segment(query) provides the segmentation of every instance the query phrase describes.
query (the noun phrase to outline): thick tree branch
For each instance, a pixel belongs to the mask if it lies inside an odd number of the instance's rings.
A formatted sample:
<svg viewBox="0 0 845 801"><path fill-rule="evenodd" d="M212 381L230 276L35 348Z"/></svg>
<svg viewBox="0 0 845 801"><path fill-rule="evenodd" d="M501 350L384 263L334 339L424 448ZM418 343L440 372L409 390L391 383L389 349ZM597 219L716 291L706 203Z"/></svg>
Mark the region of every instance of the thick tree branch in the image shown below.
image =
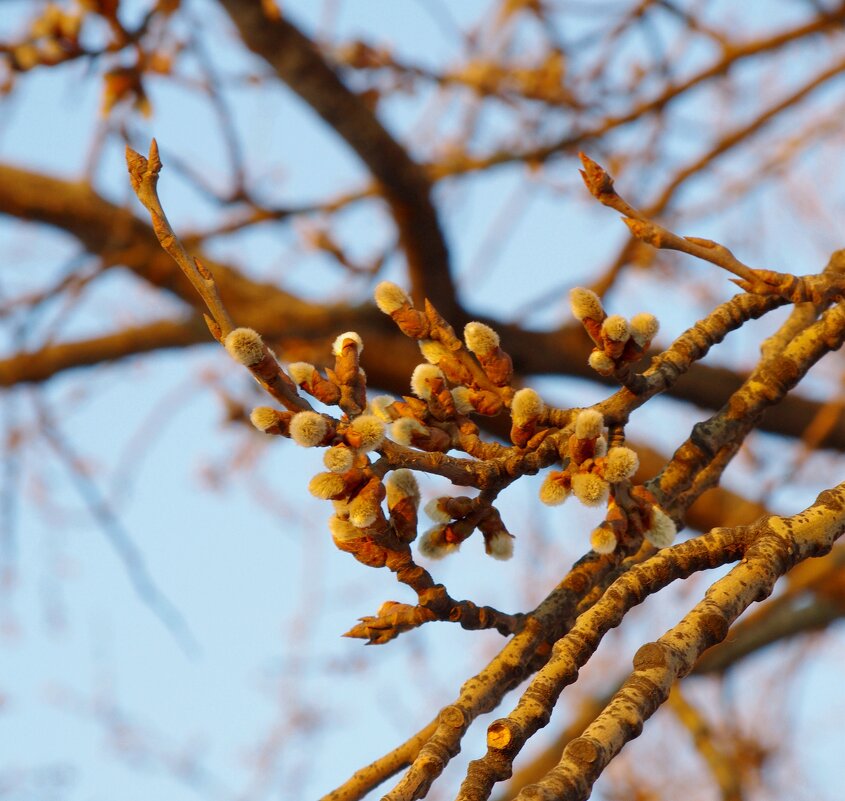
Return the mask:
<svg viewBox="0 0 845 801"><path fill-rule="evenodd" d="M85 340L55 343L35 351L19 353L9 358L0 360L0 387L8 387L18 384L42 382L65 370L101 364L163 349L180 348L209 341L208 331L200 315L180 320L161 320L144 325L125 328L110 334Z"/></svg>
<svg viewBox="0 0 845 801"><path fill-rule="evenodd" d="M558 765L539 782L523 789L516 799L553 797L562 801L582 801L589 796L596 778L627 742L639 734L644 723L666 699L675 681L689 673L704 650L725 637L732 622L749 606L768 597L779 577L800 561L827 553L845 529L845 484L822 493L811 507L789 518L771 517L760 520L746 532L750 543L741 562L711 586L706 595L679 623L656 641L642 646L634 658L634 670L610 703L581 736L567 746Z"/></svg>

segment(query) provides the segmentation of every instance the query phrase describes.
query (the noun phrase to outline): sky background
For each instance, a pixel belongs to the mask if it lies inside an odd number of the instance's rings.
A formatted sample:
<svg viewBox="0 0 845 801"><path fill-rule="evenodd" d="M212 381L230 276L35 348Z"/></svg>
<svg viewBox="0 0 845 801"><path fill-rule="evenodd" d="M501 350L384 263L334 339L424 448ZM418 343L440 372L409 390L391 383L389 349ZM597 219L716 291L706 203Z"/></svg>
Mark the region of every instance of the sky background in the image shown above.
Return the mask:
<svg viewBox="0 0 845 801"><path fill-rule="evenodd" d="M69 801L315 798L425 724L498 649L500 635L434 624L377 649L338 636L387 599L408 601L389 574L367 570L333 547L325 525L330 509L306 493L308 478L322 469L320 455L225 422L221 394L261 403L247 376L211 345L67 373L43 387L5 390L0 401L4 427L23 432L27 446L5 457L2 480L4 582L0 596L0 799ZM471 309L545 327L566 315L566 288L583 282L624 242L625 228L588 198L569 158L528 184L520 167L437 187L436 196L464 300ZM262 68L233 43L221 11L207 0L185 0L182 26L199 38L226 77L232 120L242 139L248 173L268 202L308 202L361 186L366 174L336 136L286 90L247 85L237 77ZM475 539L434 570L453 594L510 611L532 607L582 552L597 515L583 508L545 509L534 503L541 476L508 489L500 508L518 538L515 558L506 564L485 558ZM0 159L69 178L83 175L101 126L101 83L82 62L33 71L0 104ZM180 157L222 192L231 173L212 109L186 88L150 80L151 118L129 120L131 138L140 150L156 135L165 161L159 193L178 232L209 228L221 211L169 165ZM299 2L285 4L305 30L338 40L364 34L434 68L449 64L462 46L458 31L483 15L487 2ZM7 316L0 331L0 354L37 345L49 337L78 338L163 316L178 306L117 269L88 288L72 309L46 303L37 319ZM323 255L302 252L297 226L273 224L255 233L213 241L212 253L308 297L369 298L374 281L341 274ZM843 643L839 635L817 646L821 655L799 676L804 690L786 720L807 746L801 767L806 797L820 797L839 760L836 743L816 733L818 720L841 720L845 696L829 694ZM70 237L0 217L0 301L87 265ZM841 226L807 234L803 223L762 190L741 207L767 235L743 248L768 266L787 269L796 259L816 270L840 238ZM628 315L645 310L659 314L664 342L691 324L700 305L730 294L730 284L695 265L686 269L692 293L634 277L611 296L611 311ZM622 676L638 643L660 635L678 613L669 599L691 606L691 589L675 588L634 612L635 625L609 636L584 676L584 693L604 687L609 675ZM446 130L455 120L422 97L385 102L381 112L393 131L411 140L418 158L427 155L427 124ZM635 415L628 431L668 450L703 412L660 400ZM352 254L365 259L393 235L374 204L363 203L339 215L337 230ZM784 469L781 441L758 435L753 456L728 472L727 484L759 498L761 473L776 479ZM182 621L173 632L139 595L115 545L130 541L143 557L143 570ZM117 137L107 142L93 169L97 188L112 200L133 203ZM533 384L553 403L587 405L605 394L591 383L538 378ZM83 464L90 480L79 483L36 426L40 408L52 415L63 448ZM774 508L795 511L811 501L819 487L799 478L767 499ZM728 342L720 358L749 359L772 320L754 324L740 343ZM0 15L0 37L20 31L33 4L6 0ZM445 782L454 782L480 750L486 723L480 720ZM768 685L743 686L732 697L738 717L758 711ZM714 237L737 230L735 218L705 215L695 234ZM759 25L788 21L796 3L771 3L772 14ZM401 257L392 257L382 276L404 283ZM423 484L424 499L446 493L448 486L430 479ZM137 0L120 5L129 20L148 5ZM784 762L771 775L788 782L796 766ZM691 200L708 197L707 179L689 189ZM833 469L841 463L822 454L814 469ZM491 112L485 131L507 123ZM571 708L564 702L554 722L566 721ZM828 391L822 378L805 393ZM631 748L649 748L648 734ZM690 147L679 135L677 154Z"/></svg>

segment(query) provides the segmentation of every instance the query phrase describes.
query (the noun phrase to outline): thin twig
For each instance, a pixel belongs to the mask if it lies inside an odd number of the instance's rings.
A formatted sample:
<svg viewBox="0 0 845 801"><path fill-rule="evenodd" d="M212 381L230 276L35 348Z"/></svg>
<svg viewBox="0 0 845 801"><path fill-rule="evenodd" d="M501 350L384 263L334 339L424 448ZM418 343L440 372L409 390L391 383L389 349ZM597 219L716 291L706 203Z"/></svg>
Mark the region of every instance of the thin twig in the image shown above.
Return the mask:
<svg viewBox="0 0 845 801"><path fill-rule="evenodd" d="M189 280L205 303L217 327L211 326L212 332L219 341L232 331L234 325L224 306L211 273L198 259L190 257L168 221L157 193L158 176L162 166L156 141L154 138L151 142L148 159L126 146L126 159L133 189L141 202L150 213L154 231L162 247L174 260Z"/></svg>

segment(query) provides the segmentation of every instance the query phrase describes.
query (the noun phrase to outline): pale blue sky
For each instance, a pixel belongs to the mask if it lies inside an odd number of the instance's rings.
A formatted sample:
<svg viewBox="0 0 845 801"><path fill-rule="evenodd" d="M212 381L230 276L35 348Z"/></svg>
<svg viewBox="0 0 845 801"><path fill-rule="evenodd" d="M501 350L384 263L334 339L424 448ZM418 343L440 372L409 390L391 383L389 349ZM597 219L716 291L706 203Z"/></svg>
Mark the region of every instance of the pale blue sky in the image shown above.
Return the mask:
<svg viewBox="0 0 845 801"><path fill-rule="evenodd" d="M13 801L220 800L308 799L328 791L368 760L395 746L453 698L462 678L481 667L502 638L435 624L379 649L338 636L386 599L409 600L387 572L367 570L333 547L324 523L331 511L304 489L321 455L225 425L209 375L238 397L248 397L252 386L220 349L210 346L58 376L42 392L71 448L92 466L95 485L113 503L121 529L137 545L159 590L177 607L199 650L190 656L138 597L102 528L94 524L60 463L41 440L24 450L14 477L21 497L14 531L16 584L0 596L0 799ZM478 311L511 316L531 308L530 325L547 326L565 314L564 286L584 281L624 241L625 228L586 197L571 159L549 169L560 192L538 182L504 242L478 254L523 175L518 167L439 187L436 194L466 303ZM365 174L344 146L290 92L238 88L227 94L247 153L247 168L271 201L302 202L359 186ZM577 508L545 510L535 505L538 477L509 490L500 507L519 538L513 562L486 560L475 540L434 570L453 595L511 610L537 602L584 549L594 512ZM35 70L0 108L0 159L69 176L81 174L96 123L100 88L81 63L55 70ZM154 117L131 122L138 147L156 135L166 162L159 189L177 232L208 227L219 212L167 166L167 153L179 153L217 187L225 185L227 166L210 109L160 80L149 83ZM358 32L434 67L450 63L461 42L444 31L443 8L462 26L478 18L488 2L426 3L420 0L341 1L332 36ZM256 275L314 297L340 291L360 301L368 297L372 281L344 278L326 259L297 251L293 229L285 224L215 244L216 252ZM111 330L126 320L154 319L178 307L116 271L89 291L59 331L68 339ZM67 237L0 217L0 247L9 266L0 279L3 298L25 287L46 285L78 251ZM810 236L762 193L759 203L769 239L740 248L764 260L799 258L815 269L842 230ZM691 323L698 304L669 287L634 279L612 296L613 312L657 312L668 338ZM221 65L230 76L257 67L254 61L228 47L220 11L208 0L184 0L207 47L226 53ZM672 449L696 412L659 401L633 419L630 430ZM338 231L364 256L391 234L378 214L366 207L341 214ZM115 200L129 198L120 145L110 144L96 174L99 189ZM672 622L667 603L655 598L631 634L613 637L628 656L642 636L657 636ZM603 397L596 386L544 379L536 382L549 399L583 404ZM394 131L415 131L426 104L403 98L384 109ZM32 390L20 387L1 398L6 421L33 421ZM326 4L299 0L285 4L308 31L320 22ZM6 1L0 19L0 36L17 29L31 3ZM812 498L815 486L800 482L774 499L795 510ZM453 782L482 746L484 723L448 772ZM61 311L50 305L25 341L36 347ZM734 228L730 214L706 219L696 234L717 236ZM813 743L821 777L839 758L822 743ZM809 688L796 715L811 722L820 702ZM765 323L743 344L726 346L732 357L753 353ZM752 494L756 487L739 466L728 479ZM830 658L811 670L813 679L828 689ZM776 456L782 444L759 438L760 454ZM14 348L8 323L0 331L0 353ZM399 258L389 263L386 275L403 281ZM427 498L446 490L432 480L422 487ZM785 20L792 11L790 3L771 3ZM222 487L210 488L210 471L222 478ZM693 144L678 135L678 154ZM130 15L147 3L126 2ZM843 697L824 702L838 711Z"/></svg>

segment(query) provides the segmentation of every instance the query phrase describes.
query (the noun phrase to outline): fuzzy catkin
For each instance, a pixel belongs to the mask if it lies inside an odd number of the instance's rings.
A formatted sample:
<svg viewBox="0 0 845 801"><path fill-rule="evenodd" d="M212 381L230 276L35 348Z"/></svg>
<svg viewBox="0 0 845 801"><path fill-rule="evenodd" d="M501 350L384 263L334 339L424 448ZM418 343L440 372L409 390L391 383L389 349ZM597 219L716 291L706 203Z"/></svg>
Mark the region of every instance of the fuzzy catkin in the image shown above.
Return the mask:
<svg viewBox="0 0 845 801"><path fill-rule="evenodd" d="M448 348L438 341L432 340L419 340L419 348L424 358L431 364L436 365L440 362L451 357L451 353Z"/></svg>
<svg viewBox="0 0 845 801"><path fill-rule="evenodd" d="M613 483L627 479L634 475L639 465L639 461L636 453L632 449L622 446L610 448L607 454L604 475L605 479Z"/></svg>
<svg viewBox="0 0 845 801"><path fill-rule="evenodd" d="M351 340L354 344L358 353L360 354L364 347L362 339L358 333L353 331L348 331L337 336L332 345L332 353L335 357L340 355L347 340Z"/></svg>
<svg viewBox="0 0 845 801"><path fill-rule="evenodd" d="M406 293L397 284L387 281L382 281L376 287L374 293L374 297L377 307L384 313L389 315L403 307L411 305L410 300Z"/></svg>
<svg viewBox="0 0 845 801"><path fill-rule="evenodd" d="M607 527L600 526L592 531L590 539L592 549L599 554L607 554L611 553L616 549L617 543L617 539L613 531Z"/></svg>
<svg viewBox="0 0 845 801"><path fill-rule="evenodd" d="M677 533L677 529L673 520L663 510L654 505L651 510L651 526L644 533L645 538L653 545L657 548L664 548L671 545Z"/></svg>
<svg viewBox="0 0 845 801"><path fill-rule="evenodd" d="M388 411L388 407L395 402L394 398L388 395L379 395L371 399L369 406L372 413L385 423L389 423L394 420L394 416Z"/></svg>
<svg viewBox="0 0 845 801"><path fill-rule="evenodd" d="M323 463L329 471L336 473L342 473L347 471L352 467L354 460L354 452L349 448L341 445L330 448L325 451L323 458Z"/></svg>
<svg viewBox="0 0 845 801"><path fill-rule="evenodd" d="M431 559L441 559L459 549L459 543L447 542L444 537L444 526L438 525L427 530L417 541L417 547L420 554Z"/></svg>
<svg viewBox="0 0 845 801"><path fill-rule="evenodd" d="M305 447L313 447L321 443L328 433L328 424L325 418L315 412L305 411L294 414L290 424L290 436L299 445Z"/></svg>
<svg viewBox="0 0 845 801"><path fill-rule="evenodd" d="M486 552L495 559L505 561L512 558L514 551L514 537L505 531L499 531L485 540Z"/></svg>
<svg viewBox="0 0 845 801"><path fill-rule="evenodd" d="M588 359L589 366L601 375L609 375L615 370L615 364L613 359L601 350L593 350Z"/></svg>
<svg viewBox="0 0 845 801"><path fill-rule="evenodd" d="M413 502L415 507L418 507L420 500L420 494L418 482L412 471L403 468L395 471L390 474L385 482L386 488L388 508L392 508L401 500L405 498L410 498Z"/></svg>
<svg viewBox="0 0 845 801"><path fill-rule="evenodd" d="M330 473L320 473L314 476L309 483L309 492L315 497L327 500L339 496L344 492L346 487L345 482L341 474L329 472Z"/></svg>
<svg viewBox="0 0 845 801"><path fill-rule="evenodd" d="M621 315L611 315L604 320L601 329L603 335L614 342L626 342L630 336L630 330L627 321Z"/></svg>
<svg viewBox="0 0 845 801"><path fill-rule="evenodd" d="M229 354L237 361L246 366L251 366L258 363L264 358L265 352L262 338L254 329L241 327L233 330L225 337L224 346Z"/></svg>
<svg viewBox="0 0 845 801"><path fill-rule="evenodd" d="M287 365L287 371L292 379L298 386L309 382L316 368L314 365L306 362L294 362Z"/></svg>
<svg viewBox="0 0 845 801"><path fill-rule="evenodd" d="M424 507L424 510L427 516L432 520L439 523L446 523L451 521L452 519L451 515L443 509L441 502L442 498L434 498L427 502Z"/></svg>
<svg viewBox="0 0 845 801"><path fill-rule="evenodd" d="M609 486L607 482L597 475L590 473L580 473L573 476L572 481L572 492L584 505L591 506L599 506L606 502L609 496Z"/></svg>
<svg viewBox="0 0 845 801"><path fill-rule="evenodd" d="M382 444L385 434L385 424L379 417L374 414L363 414L356 418L350 425L349 430L354 433L357 440L357 447L363 451L370 451L376 449Z"/></svg>
<svg viewBox="0 0 845 801"><path fill-rule="evenodd" d="M472 413L475 409L470 400L470 392L469 388L462 386L452 388L451 392L456 411L460 414L465 415Z"/></svg>
<svg viewBox="0 0 845 801"><path fill-rule="evenodd" d="M276 410L270 407L261 406L253 409L250 415L250 421L255 428L263 432L279 422L278 414Z"/></svg>
<svg viewBox="0 0 845 801"><path fill-rule="evenodd" d="M631 320L631 337L640 348L645 347L653 338L659 330L659 322L655 316L646 312L635 315Z"/></svg>
<svg viewBox="0 0 845 801"><path fill-rule="evenodd" d="M596 439L602 432L604 422L603 415L595 409L585 409L580 412L576 419L575 434L578 439Z"/></svg>
<svg viewBox="0 0 845 801"><path fill-rule="evenodd" d="M577 320L582 321L587 318L599 321L603 320L604 312L601 301L597 294L591 290L577 286L570 291L570 304L573 315Z"/></svg>
<svg viewBox="0 0 845 801"><path fill-rule="evenodd" d="M413 371L410 384L412 393L423 400L427 400L431 397L432 392L429 381L444 380L443 374L439 368L427 362L418 365Z"/></svg>
<svg viewBox="0 0 845 801"><path fill-rule="evenodd" d="M390 430L392 439L401 445L412 446L412 435L415 433L422 435L428 434L428 430L416 419L407 417L403 417L396 420L392 425Z"/></svg>
<svg viewBox="0 0 845 801"><path fill-rule="evenodd" d="M355 540L365 536L365 532L348 521L340 518L333 514L329 519L329 530L334 540L338 542L343 542Z"/></svg>
<svg viewBox="0 0 845 801"><path fill-rule="evenodd" d="M540 488L539 494L539 498L542 503L552 506L560 505L566 501L570 494L570 487L561 483L562 473L553 471L547 474Z"/></svg>
<svg viewBox="0 0 845 801"><path fill-rule="evenodd" d="M515 393L511 404L511 410L513 422L518 425L522 425L530 421L535 420L542 415L545 407L543 402L538 393L534 390L530 388L522 388Z"/></svg>
<svg viewBox="0 0 845 801"><path fill-rule="evenodd" d="M499 347L500 341L499 335L490 327L485 324L475 321L467 324L464 329L464 339L468 350L478 356L483 356L495 350Z"/></svg>

